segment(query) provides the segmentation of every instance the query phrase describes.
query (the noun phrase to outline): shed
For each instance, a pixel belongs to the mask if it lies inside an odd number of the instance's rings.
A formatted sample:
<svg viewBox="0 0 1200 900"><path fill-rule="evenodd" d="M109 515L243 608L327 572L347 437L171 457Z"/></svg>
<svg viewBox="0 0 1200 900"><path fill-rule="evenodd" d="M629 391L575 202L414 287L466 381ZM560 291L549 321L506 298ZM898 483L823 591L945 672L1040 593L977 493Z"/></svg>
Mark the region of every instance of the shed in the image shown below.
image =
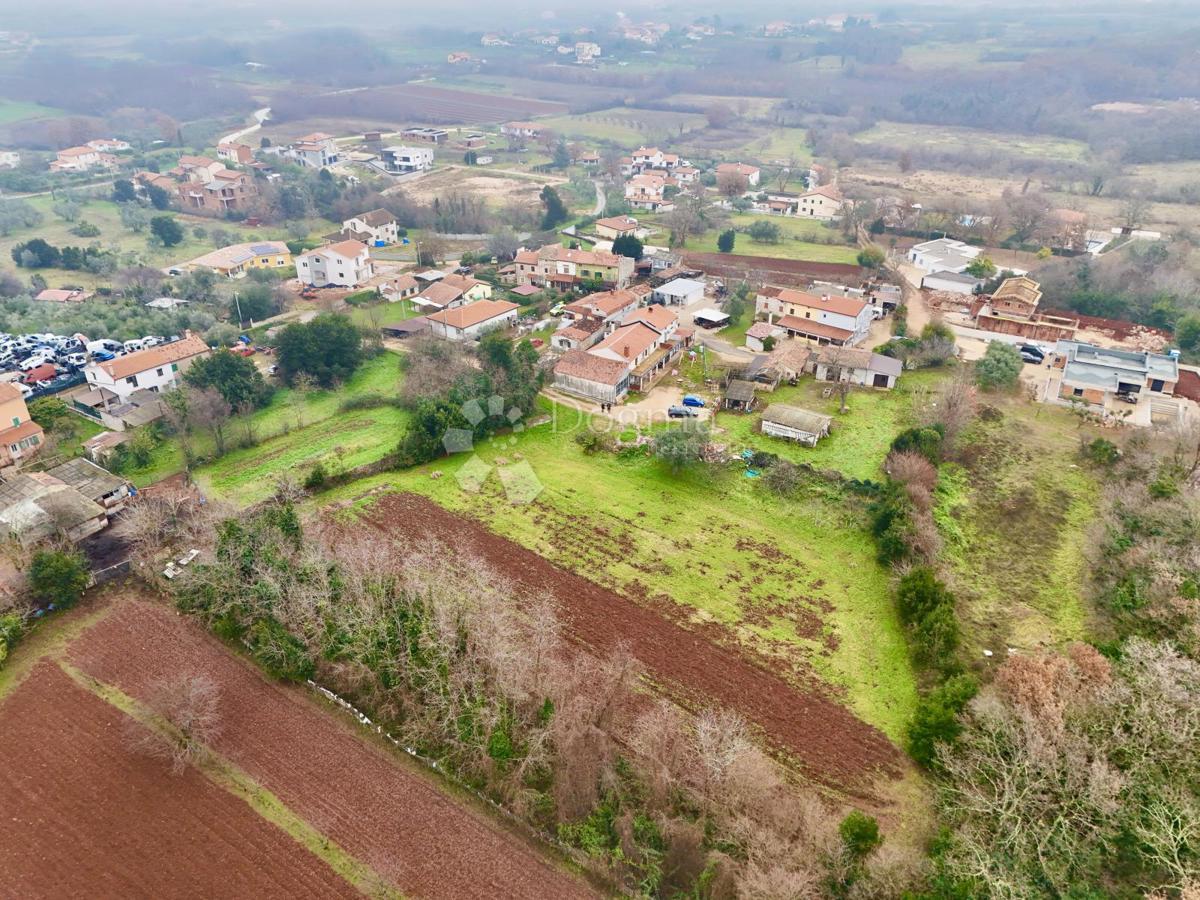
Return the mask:
<svg viewBox="0 0 1200 900"><path fill-rule="evenodd" d="M730 316L727 314L714 309L706 307L693 314L693 320L695 324L701 327L710 328L722 326L729 322Z"/></svg>
<svg viewBox="0 0 1200 900"><path fill-rule="evenodd" d="M754 382L733 379L726 390L723 404L725 408L745 412L752 411L757 401Z"/></svg>
<svg viewBox="0 0 1200 900"><path fill-rule="evenodd" d="M796 407L780 404L772 404L762 413L761 424L763 434L796 441L812 447L823 437L829 434L832 417Z"/></svg>
<svg viewBox="0 0 1200 900"><path fill-rule="evenodd" d="M428 318L424 316L417 316L399 322L383 325L380 330L384 336L401 339L429 332L430 326Z"/></svg>

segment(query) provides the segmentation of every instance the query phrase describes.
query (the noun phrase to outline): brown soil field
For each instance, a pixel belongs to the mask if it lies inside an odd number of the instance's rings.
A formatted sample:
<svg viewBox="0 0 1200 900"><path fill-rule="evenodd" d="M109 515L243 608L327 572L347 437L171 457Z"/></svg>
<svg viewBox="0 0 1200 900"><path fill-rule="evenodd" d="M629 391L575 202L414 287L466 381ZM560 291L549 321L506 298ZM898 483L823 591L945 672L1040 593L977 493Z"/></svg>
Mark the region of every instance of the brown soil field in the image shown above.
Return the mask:
<svg viewBox="0 0 1200 900"><path fill-rule="evenodd" d="M319 93L307 92L302 95L290 87L275 95L271 103L277 123L284 123L300 109L305 117L332 117L384 123L413 122L444 124L471 124L498 123L535 117L561 115L568 111L565 103L445 88L422 84L397 84L352 91Z"/></svg>
<svg viewBox="0 0 1200 900"><path fill-rule="evenodd" d="M405 893L425 898L592 897L589 887L541 859L535 849L476 810L441 793L423 774L415 773L390 752L363 739L349 719L323 713L306 690L273 684L194 622L157 603L125 600L69 647L72 662L94 678L114 684L135 698L146 699L149 687L166 674L183 671L210 676L221 688L222 733L213 748L274 794L296 814Z"/></svg>
<svg viewBox="0 0 1200 900"><path fill-rule="evenodd" d="M132 752L123 744L126 714L75 684L54 662L42 661L0 708L0 807L0 872L4 872L0 894L10 897L77 897L238 898L351 897L360 895L328 866L285 833L256 814L244 801L210 782L194 768L173 777L166 762Z"/></svg>
<svg viewBox="0 0 1200 900"><path fill-rule="evenodd" d="M746 651L724 643L722 634L698 632L677 619L678 613L669 602L647 607L556 566L526 548L493 533L478 522L446 510L421 495L404 493L383 496L364 513L368 522L389 535L414 540L432 539L479 557L510 579L522 591L553 596L574 639L601 654L625 642L656 683L688 706L701 706L715 703L738 711L754 724L812 780L864 797L870 795L870 782L880 774L897 775L901 767L899 752L882 733L857 718L814 680L806 690L796 689L770 670L767 661L749 658Z"/></svg>
<svg viewBox="0 0 1200 900"><path fill-rule="evenodd" d="M685 264L725 278L740 278L747 270L765 274L772 283L793 284L805 284L813 278L832 279L856 284L862 280L862 270L859 266L841 263L827 263L732 254L683 252L683 260Z"/></svg>

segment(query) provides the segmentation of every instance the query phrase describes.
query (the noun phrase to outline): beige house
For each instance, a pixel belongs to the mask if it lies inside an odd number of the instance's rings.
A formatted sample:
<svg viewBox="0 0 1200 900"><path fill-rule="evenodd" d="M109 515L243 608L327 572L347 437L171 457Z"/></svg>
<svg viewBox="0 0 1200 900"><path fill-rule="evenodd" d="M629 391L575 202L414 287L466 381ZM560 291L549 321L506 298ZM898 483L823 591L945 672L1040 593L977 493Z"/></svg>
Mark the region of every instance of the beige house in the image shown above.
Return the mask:
<svg viewBox="0 0 1200 900"><path fill-rule="evenodd" d="M0 468L20 465L22 461L28 459L39 451L44 441L44 432L41 426L31 420L23 394L16 386L10 383L0 383Z"/></svg>
<svg viewBox="0 0 1200 900"><path fill-rule="evenodd" d="M834 185L824 185L815 188L803 194L798 198L796 215L801 217L814 218L828 221L840 217L845 202L839 189Z"/></svg>

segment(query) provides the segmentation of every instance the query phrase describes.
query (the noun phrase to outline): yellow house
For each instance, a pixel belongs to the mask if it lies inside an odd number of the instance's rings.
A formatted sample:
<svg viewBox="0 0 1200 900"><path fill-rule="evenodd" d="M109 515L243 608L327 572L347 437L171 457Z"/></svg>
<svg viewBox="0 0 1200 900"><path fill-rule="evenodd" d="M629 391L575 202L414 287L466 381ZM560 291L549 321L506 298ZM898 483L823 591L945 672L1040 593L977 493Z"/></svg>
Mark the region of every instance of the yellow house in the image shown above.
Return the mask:
<svg viewBox="0 0 1200 900"><path fill-rule="evenodd" d="M292 255L286 244L279 241L268 241L264 242L236 244L218 249L174 268L181 271L191 271L198 268L206 268L230 278L243 277L250 269L290 269L293 265Z"/></svg>
<svg viewBox="0 0 1200 900"><path fill-rule="evenodd" d="M22 391L12 383L0 383L0 468L18 465L21 461L34 455L40 450L44 440L44 432L41 426L31 420Z"/></svg>

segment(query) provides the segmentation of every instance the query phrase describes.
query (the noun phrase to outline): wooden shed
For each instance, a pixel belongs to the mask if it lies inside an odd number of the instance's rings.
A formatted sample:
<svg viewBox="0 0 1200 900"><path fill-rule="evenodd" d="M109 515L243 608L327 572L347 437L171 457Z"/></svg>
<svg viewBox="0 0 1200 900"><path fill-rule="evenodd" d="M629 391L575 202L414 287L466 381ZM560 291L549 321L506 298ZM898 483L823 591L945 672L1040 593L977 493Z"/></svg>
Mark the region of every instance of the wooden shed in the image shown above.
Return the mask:
<svg viewBox="0 0 1200 900"><path fill-rule="evenodd" d="M754 382L742 380L732 380L726 390L723 405L727 409L749 412L755 407L757 400Z"/></svg>

